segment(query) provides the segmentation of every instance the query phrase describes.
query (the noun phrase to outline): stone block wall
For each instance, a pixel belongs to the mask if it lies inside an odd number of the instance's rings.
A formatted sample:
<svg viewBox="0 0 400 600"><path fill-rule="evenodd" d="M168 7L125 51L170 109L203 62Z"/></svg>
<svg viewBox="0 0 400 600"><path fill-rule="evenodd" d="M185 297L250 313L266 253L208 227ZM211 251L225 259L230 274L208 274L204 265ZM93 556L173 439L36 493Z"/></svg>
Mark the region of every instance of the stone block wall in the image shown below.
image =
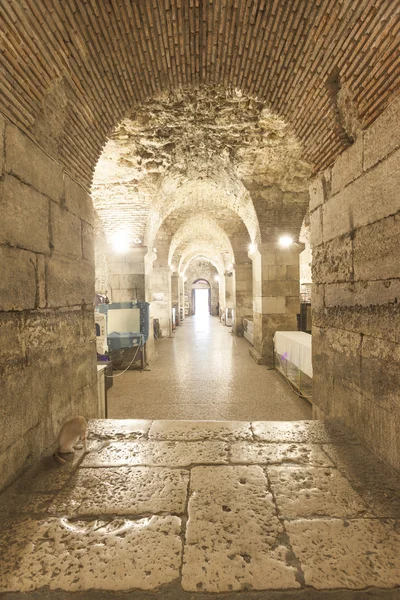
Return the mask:
<svg viewBox="0 0 400 600"><path fill-rule="evenodd" d="M94 289L93 218L92 203L89 194L67 175L63 169L16 127L0 117L0 415L2 434L0 442L0 490L9 484L55 442L61 424L69 417L80 414L90 417L97 416L97 383L93 303Z"/></svg>
<svg viewBox="0 0 400 600"><path fill-rule="evenodd" d="M234 317L234 330L235 334L242 337L244 331L242 318L246 316L253 316L253 289L252 266L251 262L249 263L235 264L235 294Z"/></svg>
<svg viewBox="0 0 400 600"><path fill-rule="evenodd" d="M356 142L338 158L333 167L318 176L310 186L311 239L313 250L313 355L315 415L333 417L342 421L356 432L373 450L400 470L400 126L400 100L396 100L366 131L360 134Z"/></svg>
<svg viewBox="0 0 400 600"><path fill-rule="evenodd" d="M122 254L108 253L106 257L108 275L107 284L111 302L120 302L145 301L145 272L144 259L147 249L141 247Z"/></svg>

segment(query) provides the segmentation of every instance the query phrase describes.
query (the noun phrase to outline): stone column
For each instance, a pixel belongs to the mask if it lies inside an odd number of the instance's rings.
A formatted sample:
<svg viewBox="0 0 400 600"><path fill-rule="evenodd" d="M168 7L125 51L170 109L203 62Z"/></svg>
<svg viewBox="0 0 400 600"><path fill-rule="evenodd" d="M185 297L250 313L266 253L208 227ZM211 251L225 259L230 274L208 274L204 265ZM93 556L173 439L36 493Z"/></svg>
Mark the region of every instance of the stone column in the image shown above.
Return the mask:
<svg viewBox="0 0 400 600"><path fill-rule="evenodd" d="M226 291L225 288L225 276L220 274L219 279L219 298L220 310L220 314L224 314L226 305L225 304Z"/></svg>
<svg viewBox="0 0 400 600"><path fill-rule="evenodd" d="M242 318L247 315L252 315L253 311L253 291L252 268L252 264L250 263L235 264L235 283L234 306L234 325L233 330L236 335L243 337L243 329Z"/></svg>
<svg viewBox="0 0 400 600"><path fill-rule="evenodd" d="M145 256L147 252L147 247L137 247L123 254L109 253L107 256L108 280L110 298L112 302L144 301L146 296L145 285Z"/></svg>
<svg viewBox="0 0 400 600"><path fill-rule="evenodd" d="M290 248L282 249L276 244L259 244L258 249L249 255L253 262L253 311L254 333L254 347L249 348L249 353L257 364L265 364L273 368L273 337L276 330L297 331L297 315L300 309L299 254L304 248L304 244L294 243Z"/></svg>
<svg viewBox="0 0 400 600"><path fill-rule="evenodd" d="M180 320L179 311L179 277L177 273L172 273L171 276L171 308L176 308L176 312L178 316L178 325ZM172 310L171 313L172 315Z"/></svg>
<svg viewBox="0 0 400 600"><path fill-rule="evenodd" d="M153 318L159 319L161 333L163 337L172 336L171 317L171 272L169 266L161 265L157 263L153 264L152 287L152 292Z"/></svg>
<svg viewBox="0 0 400 600"><path fill-rule="evenodd" d="M183 277L180 277L180 296L179 294L180 300L179 309L183 308L182 309L182 322L185 318L185 282Z"/></svg>

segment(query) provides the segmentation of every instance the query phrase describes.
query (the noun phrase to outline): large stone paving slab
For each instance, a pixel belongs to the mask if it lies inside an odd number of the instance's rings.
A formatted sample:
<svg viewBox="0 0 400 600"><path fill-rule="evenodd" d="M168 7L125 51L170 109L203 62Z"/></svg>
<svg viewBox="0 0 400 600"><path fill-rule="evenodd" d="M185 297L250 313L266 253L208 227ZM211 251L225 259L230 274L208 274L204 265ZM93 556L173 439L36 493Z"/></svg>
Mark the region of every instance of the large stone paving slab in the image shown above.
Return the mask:
<svg viewBox="0 0 400 600"><path fill-rule="evenodd" d="M319 520L319 519L288 522L286 526L294 552L300 561L307 585L320 589L344 588L353 589L361 589L371 587L390 588L400 585L400 524L392 520L382 521L371 519L358 519L346 521L335 519ZM369 597L366 592L365 598Z"/></svg>
<svg viewBox="0 0 400 600"><path fill-rule="evenodd" d="M183 440L220 440L224 441L249 440L253 438L251 427L249 422L235 421L154 421L149 432L149 439L182 441Z"/></svg>
<svg viewBox="0 0 400 600"><path fill-rule="evenodd" d="M372 457L370 452L364 447L355 445L350 448L331 444L323 447L325 452L330 456L337 467L351 483L352 486L363 499L369 508L376 516L400 519L400 476L390 467L376 457Z"/></svg>
<svg viewBox="0 0 400 600"><path fill-rule="evenodd" d="M97 589L122 591L137 588L145 590L153 589L176 579L179 575L182 546L180 535L181 523L179 518L172 516L153 516L135 521L127 519L115 519L108 521L73 521L66 519L51 518L39 521L24 519L8 522L0 533L0 592L31 591L47 586L52 590L59 589L71 591Z"/></svg>
<svg viewBox="0 0 400 600"><path fill-rule="evenodd" d="M289 421L268 421L264 422L252 422L252 428L255 440L267 442L286 442L326 444L333 443L349 443L347 444L359 443L359 440L348 430L330 422L324 421L299 421L295 422Z"/></svg>
<svg viewBox="0 0 400 600"><path fill-rule="evenodd" d="M245 464L271 464L290 463L317 466L334 466L332 461L322 449L319 445L305 444L288 444L253 442L255 443L244 442L232 443L230 454L230 460L232 463Z"/></svg>
<svg viewBox="0 0 400 600"><path fill-rule="evenodd" d="M122 467L117 469L108 468L80 469L74 476L67 487L61 492L51 504L48 510L53 514L80 515L95 515L116 514L121 515L167 513L181 514L185 508L189 471L175 469L136 467L128 468Z"/></svg>
<svg viewBox="0 0 400 600"><path fill-rule="evenodd" d="M183 467L193 464L219 464L228 462L228 452L227 445L223 442L183 442L161 441L140 441L136 442L111 442L98 451L89 452L81 464L85 467L138 465Z"/></svg>
<svg viewBox="0 0 400 600"><path fill-rule="evenodd" d="M250 589L269 589L296 588L300 585L296 579L296 568L290 564L290 552L286 545L283 527L277 517L273 499L267 488L268 483L262 468L255 466L247 467L243 466L221 467L195 467L191 473L189 509L182 575L182 586L186 591L223 592Z"/></svg>
<svg viewBox="0 0 400 600"><path fill-rule="evenodd" d="M152 422L148 420L122 419L111 419L107 420L99 419L91 419L88 423L88 438L105 439L119 439L130 440L146 438Z"/></svg>
<svg viewBox="0 0 400 600"><path fill-rule="evenodd" d="M349 483L336 469L316 467L285 466L283 467L268 467L268 476L271 482L271 487L274 494L280 515L286 518L321 516L352 517L365 515L367 507L358 494L354 491Z"/></svg>

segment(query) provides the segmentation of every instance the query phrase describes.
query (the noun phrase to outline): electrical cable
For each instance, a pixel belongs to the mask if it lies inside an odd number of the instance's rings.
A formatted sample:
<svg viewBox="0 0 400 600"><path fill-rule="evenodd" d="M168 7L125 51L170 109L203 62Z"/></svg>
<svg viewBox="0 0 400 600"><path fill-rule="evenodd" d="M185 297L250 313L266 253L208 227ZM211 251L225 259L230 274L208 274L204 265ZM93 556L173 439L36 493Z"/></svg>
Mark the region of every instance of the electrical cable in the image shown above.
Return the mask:
<svg viewBox="0 0 400 600"><path fill-rule="evenodd" d="M141 339L141 343L137 346L137 349L131 361L127 367L121 372L116 375L106 375L105 373L105 377L110 378L115 378L125 373L131 366L135 360L138 353L141 347L142 348L144 345L144 340L142 343L142 339L143 337L141 333L140 335ZM120 350L122 349L117 349Z"/></svg>

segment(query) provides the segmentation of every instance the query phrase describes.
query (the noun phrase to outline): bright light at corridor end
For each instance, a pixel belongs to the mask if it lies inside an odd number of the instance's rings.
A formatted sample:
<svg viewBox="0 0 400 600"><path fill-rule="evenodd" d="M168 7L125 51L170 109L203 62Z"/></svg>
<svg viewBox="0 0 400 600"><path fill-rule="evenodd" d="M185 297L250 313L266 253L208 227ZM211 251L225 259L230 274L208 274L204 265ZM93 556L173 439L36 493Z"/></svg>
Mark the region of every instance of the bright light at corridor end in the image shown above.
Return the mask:
<svg viewBox="0 0 400 600"><path fill-rule="evenodd" d="M293 238L287 235L284 235L279 238L279 245L283 248L289 248L293 243Z"/></svg>

